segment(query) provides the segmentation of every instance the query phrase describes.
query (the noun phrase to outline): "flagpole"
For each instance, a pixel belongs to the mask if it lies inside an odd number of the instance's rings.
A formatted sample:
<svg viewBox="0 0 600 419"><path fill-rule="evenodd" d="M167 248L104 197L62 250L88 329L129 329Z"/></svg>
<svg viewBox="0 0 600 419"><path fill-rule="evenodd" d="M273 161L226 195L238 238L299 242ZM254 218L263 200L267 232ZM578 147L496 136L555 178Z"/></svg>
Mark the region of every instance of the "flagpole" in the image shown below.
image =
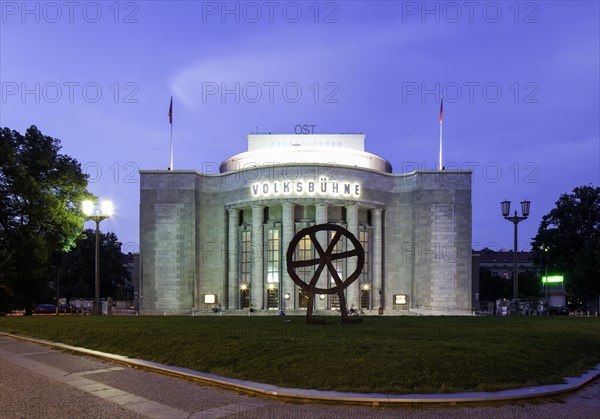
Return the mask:
<svg viewBox="0 0 600 419"><path fill-rule="evenodd" d="M173 97L171 96L169 111L170 132L170 161L169 170L174 170L173 163L173 138L172 134L173 130L172 122L173 120L172 116L173 106Z"/></svg>
<svg viewBox="0 0 600 419"><path fill-rule="evenodd" d="M439 170L442 170L443 167L442 162L442 123L440 120L440 125L439 144Z"/></svg>
<svg viewBox="0 0 600 419"><path fill-rule="evenodd" d="M440 123L439 138L439 171L443 170L442 155L442 136L443 116L443 97L441 96L440 114L439 125Z"/></svg>
<svg viewBox="0 0 600 419"><path fill-rule="evenodd" d="M170 170L174 170L173 163L173 138L172 134L173 130L172 123L171 121L170 134Z"/></svg>

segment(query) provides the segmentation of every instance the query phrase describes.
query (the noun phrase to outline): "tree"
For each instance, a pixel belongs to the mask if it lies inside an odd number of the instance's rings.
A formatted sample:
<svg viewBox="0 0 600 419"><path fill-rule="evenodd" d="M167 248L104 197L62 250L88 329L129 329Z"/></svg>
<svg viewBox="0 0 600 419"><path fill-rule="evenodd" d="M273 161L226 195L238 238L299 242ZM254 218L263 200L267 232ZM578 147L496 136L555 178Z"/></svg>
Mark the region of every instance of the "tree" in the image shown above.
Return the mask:
<svg viewBox="0 0 600 419"><path fill-rule="evenodd" d="M543 217L537 234L532 243L532 249L536 263L544 263L549 273L565 275L565 284L567 291L585 299L600 295L600 187L586 186L576 187L571 194L562 194L556 203L556 207Z"/></svg>
<svg viewBox="0 0 600 419"><path fill-rule="evenodd" d="M541 279L535 270L527 270L519 272L518 279L519 293L519 297L523 298L526 297L538 297L540 293L540 289Z"/></svg>
<svg viewBox="0 0 600 419"><path fill-rule="evenodd" d="M94 297L95 275L95 229L86 229L74 248L62 257L60 268L60 295L69 300L76 297L89 298ZM100 258L100 298L110 297L114 299L132 299L132 291L128 285L130 277L129 273L123 263L123 256L121 252L121 244L113 232L106 233L100 232L99 240Z"/></svg>
<svg viewBox="0 0 600 419"><path fill-rule="evenodd" d="M0 310L25 307L27 314L31 314L33 303L47 297L48 285L56 253L65 252L72 248L83 229L83 219L78 208L80 201L94 197L87 190L87 175L82 173L80 164L68 155L60 154L60 140L42 134L35 126L31 126L24 135L6 128L0 128L0 303L5 305Z"/></svg>
<svg viewBox="0 0 600 419"><path fill-rule="evenodd" d="M481 301L495 301L501 298L510 298L510 290L507 283L508 281L502 277L497 275L492 275L492 271L488 268L480 268L479 289Z"/></svg>

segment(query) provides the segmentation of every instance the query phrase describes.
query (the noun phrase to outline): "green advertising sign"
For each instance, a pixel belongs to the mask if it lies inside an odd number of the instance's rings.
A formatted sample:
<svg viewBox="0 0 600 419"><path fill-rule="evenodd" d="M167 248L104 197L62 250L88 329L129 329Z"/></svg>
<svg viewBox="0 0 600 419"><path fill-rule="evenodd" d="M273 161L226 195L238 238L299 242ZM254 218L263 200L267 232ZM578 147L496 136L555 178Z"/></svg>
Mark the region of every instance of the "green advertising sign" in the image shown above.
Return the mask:
<svg viewBox="0 0 600 419"><path fill-rule="evenodd" d="M542 283L546 284L557 283L563 283L564 281L564 276L543 276L542 279Z"/></svg>

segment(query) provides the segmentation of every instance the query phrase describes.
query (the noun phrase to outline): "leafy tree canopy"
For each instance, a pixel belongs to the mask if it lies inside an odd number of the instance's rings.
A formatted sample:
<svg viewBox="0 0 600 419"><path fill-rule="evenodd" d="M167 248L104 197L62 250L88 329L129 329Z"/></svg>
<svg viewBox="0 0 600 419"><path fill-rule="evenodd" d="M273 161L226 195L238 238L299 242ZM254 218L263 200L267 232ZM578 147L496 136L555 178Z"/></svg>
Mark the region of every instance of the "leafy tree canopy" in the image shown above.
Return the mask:
<svg viewBox="0 0 600 419"><path fill-rule="evenodd" d="M531 244L535 262L548 268L548 273L565 275L565 285L568 291L584 298L600 295L600 187L588 186L581 186L574 189L572 193L561 195L553 209L543 217L536 236Z"/></svg>
<svg viewBox="0 0 600 419"><path fill-rule="evenodd" d="M498 275L493 275L489 268L480 268L479 272L480 274L479 280L480 298L481 301L493 301L502 298L512 299L514 285L511 272L510 278L505 278ZM519 298L530 297L535 297L539 295L540 289L540 278L534 270L519 271Z"/></svg>
<svg viewBox="0 0 600 419"><path fill-rule="evenodd" d="M60 281L60 295L70 300L74 298L93 298L95 282L95 229L86 229L82 237L71 251L63 256L61 260ZM106 233L100 232L99 236L100 262L100 298L110 297L114 299L133 299L133 290L128 286L129 278L129 273L123 263L123 256L121 252L121 244L113 232Z"/></svg>
<svg viewBox="0 0 600 419"><path fill-rule="evenodd" d="M4 305L8 308L23 307L30 313L31 306L47 289L50 267L54 262L56 252L70 251L83 229L83 219L79 209L80 201L94 197L87 190L87 175L82 173L80 164L70 156L61 153L60 140L42 134L36 126L31 126L24 135L8 128L0 128L0 311Z"/></svg>

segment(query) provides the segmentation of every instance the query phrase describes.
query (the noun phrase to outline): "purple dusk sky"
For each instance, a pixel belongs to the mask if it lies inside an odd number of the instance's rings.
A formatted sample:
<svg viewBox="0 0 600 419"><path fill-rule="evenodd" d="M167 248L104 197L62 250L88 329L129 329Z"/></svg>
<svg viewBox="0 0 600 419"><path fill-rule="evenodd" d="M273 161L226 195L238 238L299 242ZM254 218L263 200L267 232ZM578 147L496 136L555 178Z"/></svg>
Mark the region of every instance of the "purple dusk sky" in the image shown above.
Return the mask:
<svg viewBox="0 0 600 419"><path fill-rule="evenodd" d="M139 169L166 169L169 164L169 99L173 96L174 167L181 169L213 172L223 160L246 149L246 135L251 132L294 133L297 124L315 125L314 133L366 133L366 149L389 160L395 173L437 168L440 95L444 95L444 163L447 169L473 169L473 247L512 248L513 226L501 218L499 202L507 198L515 204L526 198L532 201L530 219L519 225L520 249L528 248L543 215L549 212L560 195L580 185L600 185L600 13L598 1L477 1L473 2L345 1L205 2L201 1L45 2L2 1L0 28L0 125L23 132L31 125L62 141L62 152L75 157L90 176L89 191L114 201L116 214L100 228L114 231L123 243L123 251L139 251Z"/></svg>

